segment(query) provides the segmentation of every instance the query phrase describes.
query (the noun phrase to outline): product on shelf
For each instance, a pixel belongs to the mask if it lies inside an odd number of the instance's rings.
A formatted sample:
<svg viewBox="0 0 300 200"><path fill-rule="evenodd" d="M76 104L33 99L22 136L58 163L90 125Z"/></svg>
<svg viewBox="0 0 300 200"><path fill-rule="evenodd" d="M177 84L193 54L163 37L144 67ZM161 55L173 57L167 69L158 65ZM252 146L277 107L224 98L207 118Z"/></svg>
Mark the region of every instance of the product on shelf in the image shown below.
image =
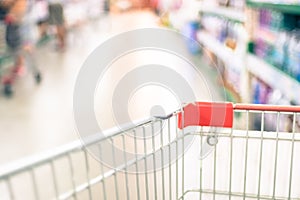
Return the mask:
<svg viewBox="0 0 300 200"><path fill-rule="evenodd" d="M271 87L266 84L260 80L256 78L253 78L252 81L253 94L253 98L252 102L256 104L266 104L269 100L269 96L272 91Z"/></svg>
<svg viewBox="0 0 300 200"><path fill-rule="evenodd" d="M283 13L276 11L265 9L261 9L258 11L259 15L259 20L254 41L255 50L254 51L256 55L287 74L292 78L300 82L300 19L300 15L295 15Z"/></svg>
<svg viewBox="0 0 300 200"><path fill-rule="evenodd" d="M218 4L221 6L229 6L229 2L231 1L228 0L218 0Z"/></svg>
<svg viewBox="0 0 300 200"><path fill-rule="evenodd" d="M236 92L241 93L241 87L240 83L241 71L236 70L233 68L228 68L226 72L226 77L227 81L231 84L233 88Z"/></svg>
<svg viewBox="0 0 300 200"><path fill-rule="evenodd" d="M196 53L200 52L200 47L198 43L196 42L197 40L197 31L199 28L199 22L197 21L193 21L188 23L184 26L182 33L187 37L188 37L186 41L187 41L187 45L189 52L193 54L198 54Z"/></svg>
<svg viewBox="0 0 300 200"><path fill-rule="evenodd" d="M266 104L268 101L269 96L272 90L270 87L260 80L256 78L252 78L252 92L253 90L252 99L252 103L257 104ZM262 126L261 119L261 114L257 114L256 116L254 113L253 120L253 128L256 130L261 130L261 124ZM265 126L269 126L268 125L268 123L265 123ZM263 127L265 128L267 127Z"/></svg>
<svg viewBox="0 0 300 200"><path fill-rule="evenodd" d="M253 99L253 103L258 104L262 104L283 105L291 105L292 102L291 102L285 98L283 94L278 90L274 90L269 86L260 80L254 78L252 79ZM269 131L288 131L286 130L290 128L290 116L286 114L283 114L279 116L278 115L274 113L265 113L263 117L264 117L264 125L263 129ZM260 130L262 129L261 124L261 120L262 116L260 115L255 115L254 113L253 122L253 128L256 130ZM277 120L278 116L281 120ZM275 123L273 123L278 121L279 123L280 124Z"/></svg>
<svg viewBox="0 0 300 200"><path fill-rule="evenodd" d="M260 26L265 27L267 27L272 30L280 30L283 26L284 28L284 14L277 11L269 10L265 9L261 9L259 12L259 22Z"/></svg>
<svg viewBox="0 0 300 200"><path fill-rule="evenodd" d="M272 131L277 131L275 130L282 131L291 131L292 124L291 117L293 118L293 116L286 114L279 115L279 116L275 114L270 114L265 116L265 120L267 123L267 128ZM273 90L269 97L268 104L277 105L293 105L294 103L289 101L287 98L285 98L283 94L278 90ZM277 118L280 118L280 120L278 120L279 124L273 122L277 121Z"/></svg>
<svg viewBox="0 0 300 200"><path fill-rule="evenodd" d="M289 44L287 50L288 59L287 60L287 73L294 78L300 82L300 34L299 36L300 32L299 31L295 31L292 35L290 39Z"/></svg>
<svg viewBox="0 0 300 200"><path fill-rule="evenodd" d="M232 8L243 9L245 5L245 0L218 0L218 4L221 6L232 7Z"/></svg>
<svg viewBox="0 0 300 200"><path fill-rule="evenodd" d="M238 40L240 40L240 35L238 34L243 27L240 23L231 22L225 19L222 19L218 17L210 16L203 16L201 22L205 30L206 30L212 35L216 38L222 43L234 50L237 46Z"/></svg>
<svg viewBox="0 0 300 200"><path fill-rule="evenodd" d="M272 60L271 64L280 68L283 69L284 64L285 65L287 54L287 50L286 52L288 41L288 37L286 33L285 32L281 32L278 36L276 41L274 45L274 49L272 53Z"/></svg>

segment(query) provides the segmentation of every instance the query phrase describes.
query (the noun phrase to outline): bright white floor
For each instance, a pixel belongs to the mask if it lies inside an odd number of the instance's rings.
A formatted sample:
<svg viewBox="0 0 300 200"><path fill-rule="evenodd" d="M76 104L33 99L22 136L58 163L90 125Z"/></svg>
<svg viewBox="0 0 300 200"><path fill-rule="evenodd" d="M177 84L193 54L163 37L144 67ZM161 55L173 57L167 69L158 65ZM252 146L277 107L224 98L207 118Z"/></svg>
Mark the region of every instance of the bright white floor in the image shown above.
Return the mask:
<svg viewBox="0 0 300 200"><path fill-rule="evenodd" d="M159 20L151 11L136 11L129 13L124 13L116 15L104 16L98 20L77 28L68 34L68 47L65 52L56 52L53 48L52 43L36 51L36 57L38 65L42 71L43 77L43 81L41 85L35 86L33 79L29 75L19 80L15 88L15 93L13 97L8 99L1 95L0 96L0 165L5 163L61 145L79 138L77 133L73 115L73 91L77 75L83 63L94 49L109 37L122 32L139 28L158 27ZM173 65L172 67L179 69L192 84L200 100L210 100L208 91L204 88L205 81L211 81L213 87L215 80L197 80L193 76L193 72L182 68L182 61L166 54L151 52L145 53L141 52L120 59L113 65L121 70L112 75L116 82L123 75L133 66L148 59L149 62L156 57L156 62L161 60L162 64ZM159 95L166 95L164 91L151 94L152 90L147 87L145 91L140 93L140 97L135 98L129 105L129 113L135 120L148 114L153 102L156 104L162 104L170 111L178 107L178 104L174 103L174 98L169 99L168 94L163 98ZM108 95L113 89L111 85L107 84L103 91L96 93L101 100L102 104L96 106L98 119L105 129L113 125L113 119L109 118L111 110L102 102L110 102ZM204 79L211 76L213 70L206 67L203 72ZM216 88L217 100L222 100ZM194 59L201 59L196 56L193 56Z"/></svg>

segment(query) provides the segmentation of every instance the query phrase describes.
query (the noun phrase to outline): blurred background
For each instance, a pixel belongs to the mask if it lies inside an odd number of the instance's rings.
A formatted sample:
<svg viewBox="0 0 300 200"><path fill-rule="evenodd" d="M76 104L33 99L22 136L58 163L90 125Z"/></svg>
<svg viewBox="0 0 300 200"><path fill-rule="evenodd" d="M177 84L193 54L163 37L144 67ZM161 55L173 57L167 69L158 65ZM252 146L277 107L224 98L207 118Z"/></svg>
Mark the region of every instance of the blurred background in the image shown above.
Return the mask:
<svg viewBox="0 0 300 200"><path fill-rule="evenodd" d="M184 46L192 58L202 66L201 72L218 97L214 100L244 103L287 105L300 105L300 2L296 0L138 0L0 0L0 163L0 167L14 160L56 147L77 139L78 135L73 117L73 91L78 72L90 53L103 42L115 35L123 32L140 28L165 28L176 31L198 42L205 50L189 43ZM266 115L264 129L275 130L278 124L274 122L274 115ZM292 119L288 115L279 122L279 130L290 130ZM250 125L256 130L261 130L260 118L252 120ZM125 59L120 65L135 65ZM106 111L100 114L99 120L105 120ZM108 122L104 126L109 129L113 123ZM200 96L201 100L211 100L206 96ZM197 87L199 83L195 80L192 84ZM143 55L137 55L138 59L142 59ZM176 61L166 57L171 63ZM193 78L190 73L187 77ZM203 91L201 86L198 90Z"/></svg>

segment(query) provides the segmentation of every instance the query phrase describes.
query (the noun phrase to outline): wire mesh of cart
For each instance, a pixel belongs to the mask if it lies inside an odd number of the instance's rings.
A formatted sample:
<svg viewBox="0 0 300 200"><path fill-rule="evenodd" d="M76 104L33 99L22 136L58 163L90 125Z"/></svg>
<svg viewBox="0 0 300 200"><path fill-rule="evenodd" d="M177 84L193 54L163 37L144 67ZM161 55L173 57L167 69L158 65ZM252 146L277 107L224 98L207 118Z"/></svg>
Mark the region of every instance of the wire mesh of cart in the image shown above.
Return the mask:
<svg viewBox="0 0 300 200"><path fill-rule="evenodd" d="M12 163L2 168L0 175L0 199L110 199L231 199L300 199L300 160L300 148L299 117L300 107L294 106L253 105L243 104L197 102L189 104L167 116L161 117L154 117L125 126L108 130L100 134L93 135L83 142L79 140L61 147Z"/></svg>

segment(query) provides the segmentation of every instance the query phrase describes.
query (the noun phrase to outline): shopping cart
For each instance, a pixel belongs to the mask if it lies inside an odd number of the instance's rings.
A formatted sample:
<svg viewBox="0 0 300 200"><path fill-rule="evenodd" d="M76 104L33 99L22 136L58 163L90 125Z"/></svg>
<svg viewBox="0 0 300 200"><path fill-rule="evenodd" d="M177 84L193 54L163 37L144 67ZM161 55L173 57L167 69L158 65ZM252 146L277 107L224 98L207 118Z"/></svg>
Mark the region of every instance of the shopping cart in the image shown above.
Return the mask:
<svg viewBox="0 0 300 200"><path fill-rule="evenodd" d="M77 141L36 156L31 157L11 164L1 171L0 178L0 199L125 199L295 199L300 199L300 159L300 137L298 120L300 111L300 107L292 106L252 105L224 103L211 103L200 102L186 105L181 109L165 117L155 117L123 127L104 131L104 134L94 135L85 140ZM259 128L256 121L260 121Z"/></svg>

